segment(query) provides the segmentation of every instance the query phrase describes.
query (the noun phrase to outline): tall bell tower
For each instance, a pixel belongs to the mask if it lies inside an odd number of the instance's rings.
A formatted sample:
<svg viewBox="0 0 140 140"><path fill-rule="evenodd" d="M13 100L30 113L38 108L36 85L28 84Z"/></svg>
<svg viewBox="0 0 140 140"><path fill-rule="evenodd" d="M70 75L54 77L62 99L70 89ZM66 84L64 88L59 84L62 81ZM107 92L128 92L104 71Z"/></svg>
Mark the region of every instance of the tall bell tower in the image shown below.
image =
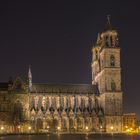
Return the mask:
<svg viewBox="0 0 140 140"><path fill-rule="evenodd" d="M98 86L100 93L100 97L104 105L104 110L105 126L105 130L108 132L114 131L115 132L121 132L122 130L122 98L121 79L121 74L120 55L120 47L118 43L118 33L112 25L109 16L107 18L107 22L105 28L105 30L100 34L98 34L97 40L95 45L92 50L93 55L92 60L92 84L98 84Z"/></svg>

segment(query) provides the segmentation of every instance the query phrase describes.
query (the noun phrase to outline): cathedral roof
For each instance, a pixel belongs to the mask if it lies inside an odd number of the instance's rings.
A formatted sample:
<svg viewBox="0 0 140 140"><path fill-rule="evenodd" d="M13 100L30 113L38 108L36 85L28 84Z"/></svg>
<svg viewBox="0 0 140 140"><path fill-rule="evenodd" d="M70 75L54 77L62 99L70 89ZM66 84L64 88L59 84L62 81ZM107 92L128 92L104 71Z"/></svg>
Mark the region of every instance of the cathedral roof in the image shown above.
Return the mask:
<svg viewBox="0 0 140 140"><path fill-rule="evenodd" d="M0 83L0 91L7 91L8 87L8 83L4 82L6 83Z"/></svg>
<svg viewBox="0 0 140 140"><path fill-rule="evenodd" d="M75 94L88 93L95 94L99 94L98 88L97 85L83 84L45 84L37 83L33 83L32 89L31 93L61 93L59 94L64 93L68 93L72 94L71 93Z"/></svg>

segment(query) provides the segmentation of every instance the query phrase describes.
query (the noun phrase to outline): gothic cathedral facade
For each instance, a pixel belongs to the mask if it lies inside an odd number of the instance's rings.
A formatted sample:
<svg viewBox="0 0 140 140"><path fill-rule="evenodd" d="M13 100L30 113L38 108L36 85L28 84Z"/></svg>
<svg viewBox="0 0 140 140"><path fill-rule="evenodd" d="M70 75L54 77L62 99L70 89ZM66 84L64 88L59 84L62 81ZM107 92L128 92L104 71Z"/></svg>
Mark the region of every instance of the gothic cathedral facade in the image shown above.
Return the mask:
<svg viewBox="0 0 140 140"><path fill-rule="evenodd" d="M120 50L118 42L118 32L112 26L109 19L108 20L105 29L102 33L98 34L97 40L95 45L92 49L92 62L91 66L92 70L92 84L51 84L33 83L31 70L29 67L28 77L28 81L23 81L19 76L14 80L10 79L7 83L0 83L0 127L6 128L2 131L13 132L28 132L29 130L32 132L59 132L57 131L66 132L92 132L96 133L101 132L108 132L106 133L114 132L118 133L122 132L122 100L121 77Z"/></svg>

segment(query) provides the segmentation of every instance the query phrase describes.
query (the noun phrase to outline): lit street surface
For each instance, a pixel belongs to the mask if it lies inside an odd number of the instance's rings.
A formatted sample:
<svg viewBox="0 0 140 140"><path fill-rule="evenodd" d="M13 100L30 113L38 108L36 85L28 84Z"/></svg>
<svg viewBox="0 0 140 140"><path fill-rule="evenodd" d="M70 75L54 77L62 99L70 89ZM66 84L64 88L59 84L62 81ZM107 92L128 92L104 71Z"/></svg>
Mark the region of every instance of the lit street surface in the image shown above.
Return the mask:
<svg viewBox="0 0 140 140"><path fill-rule="evenodd" d="M106 135L107 136L103 135L105 136L101 135L92 135L76 134L57 134L59 135L55 134L48 134L44 135L21 135L11 136L13 135L9 136L4 136L0 137L0 140L140 140L140 135L123 135L116 136L108 135L110 136Z"/></svg>

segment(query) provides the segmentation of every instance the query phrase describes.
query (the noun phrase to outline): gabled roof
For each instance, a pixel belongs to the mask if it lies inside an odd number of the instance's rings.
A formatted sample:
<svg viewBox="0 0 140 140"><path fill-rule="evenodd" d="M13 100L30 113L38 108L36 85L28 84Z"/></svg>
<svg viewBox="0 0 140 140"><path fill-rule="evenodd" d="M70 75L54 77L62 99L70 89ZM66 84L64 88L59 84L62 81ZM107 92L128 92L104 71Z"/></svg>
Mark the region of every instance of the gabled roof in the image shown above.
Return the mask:
<svg viewBox="0 0 140 140"><path fill-rule="evenodd" d="M97 85L81 84L47 84L33 83L32 89L31 93L57 93L59 94L64 93L68 93L72 94L71 93L75 94L78 93L76 94L80 93L78 94L84 93L99 94L99 93Z"/></svg>

